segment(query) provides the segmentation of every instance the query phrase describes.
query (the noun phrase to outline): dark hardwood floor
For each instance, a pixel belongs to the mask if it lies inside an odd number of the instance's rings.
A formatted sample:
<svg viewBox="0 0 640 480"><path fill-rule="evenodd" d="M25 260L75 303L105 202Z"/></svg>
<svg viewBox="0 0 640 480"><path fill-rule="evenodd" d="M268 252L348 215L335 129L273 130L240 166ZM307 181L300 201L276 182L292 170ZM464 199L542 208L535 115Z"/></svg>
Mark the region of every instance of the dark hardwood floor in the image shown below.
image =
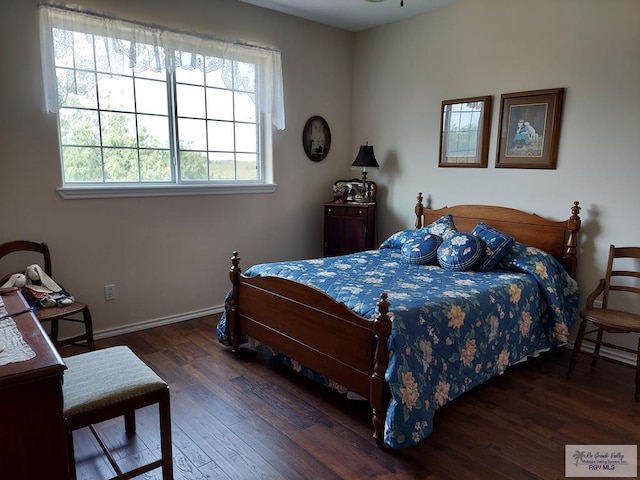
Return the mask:
<svg viewBox="0 0 640 480"><path fill-rule="evenodd" d="M449 480L472 479L564 479L565 444L640 444L640 404L634 402L634 370L601 361L594 370L586 360L577 365L572 380L565 379L570 351L550 352L511 368L506 373L478 387L440 409L435 418L435 431L418 446L398 451L375 447L367 402L355 402L315 384L261 356L252 361L233 359L229 351L215 340L215 317L207 317L97 341L98 348L127 344L170 385L175 480L210 479L442 479ZM149 407L138 412L137 435L127 440L121 419L106 422L98 427L126 469L159 453L159 438L156 407ZM114 474L87 429L75 432L78 479L97 480ZM159 469L139 478L161 479Z"/></svg>

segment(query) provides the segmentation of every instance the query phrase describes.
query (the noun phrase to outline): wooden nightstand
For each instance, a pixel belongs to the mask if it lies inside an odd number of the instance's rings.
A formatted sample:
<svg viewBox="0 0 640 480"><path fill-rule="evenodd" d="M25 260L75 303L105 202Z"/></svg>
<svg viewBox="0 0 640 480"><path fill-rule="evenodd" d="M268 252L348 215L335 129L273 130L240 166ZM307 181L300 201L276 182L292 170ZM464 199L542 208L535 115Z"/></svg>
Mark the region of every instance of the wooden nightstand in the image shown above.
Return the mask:
<svg viewBox="0 0 640 480"><path fill-rule="evenodd" d="M376 206L374 202L366 203L349 202L345 203L324 203L324 246L323 253L324 257L347 254L375 248L375 216Z"/></svg>

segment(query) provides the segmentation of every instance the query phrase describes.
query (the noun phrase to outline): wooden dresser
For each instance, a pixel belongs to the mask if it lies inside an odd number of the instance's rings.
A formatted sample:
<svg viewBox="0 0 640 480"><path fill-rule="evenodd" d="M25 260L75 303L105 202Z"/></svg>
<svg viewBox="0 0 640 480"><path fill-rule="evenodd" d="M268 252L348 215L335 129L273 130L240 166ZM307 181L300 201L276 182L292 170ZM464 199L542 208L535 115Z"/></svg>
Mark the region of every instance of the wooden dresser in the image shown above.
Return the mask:
<svg viewBox="0 0 640 480"><path fill-rule="evenodd" d="M31 312L19 291L2 294L7 312L11 315L24 339L36 355L32 359L0 366L0 478L15 480L56 480L69 478L69 470L67 464L62 387L63 373L66 367L35 316Z"/></svg>
<svg viewBox="0 0 640 480"><path fill-rule="evenodd" d="M349 202L345 203L324 203L324 244L323 253L324 257L347 254L375 248L375 226L376 204L372 202L368 203Z"/></svg>

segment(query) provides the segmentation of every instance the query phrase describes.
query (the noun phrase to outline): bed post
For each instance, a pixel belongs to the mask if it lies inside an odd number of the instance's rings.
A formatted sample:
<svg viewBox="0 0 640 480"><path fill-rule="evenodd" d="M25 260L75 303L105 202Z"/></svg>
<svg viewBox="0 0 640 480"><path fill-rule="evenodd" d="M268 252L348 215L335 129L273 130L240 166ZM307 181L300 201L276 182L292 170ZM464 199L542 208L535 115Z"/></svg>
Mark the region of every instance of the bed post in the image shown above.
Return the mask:
<svg viewBox="0 0 640 480"><path fill-rule="evenodd" d="M240 259L237 251L233 251L232 264L230 271L230 278L232 285L232 290L231 297L228 304L227 317L231 339L231 343L232 353L236 358L239 357L239 329L240 325L238 305L239 305L239 283L241 271L239 264Z"/></svg>
<svg viewBox="0 0 640 480"><path fill-rule="evenodd" d="M571 209L572 214L567 223L567 227L568 235L565 246L565 250L563 256L563 260L564 266L573 279L576 275L577 253L577 233L580 229L581 225L581 220L579 214L581 208L578 201L574 201L574 205Z"/></svg>
<svg viewBox="0 0 640 480"><path fill-rule="evenodd" d="M423 199L422 192L419 192L418 196L417 197L417 203L415 207L415 213L416 217L415 228L418 229L423 227L422 220L423 203Z"/></svg>
<svg viewBox="0 0 640 480"><path fill-rule="evenodd" d="M376 338L375 363L370 385L370 401L373 415L372 420L374 428L374 432L373 436L377 445L382 446L384 438L384 426L386 415L386 409L389 398L389 393L388 386L385 380L385 374L389 361L389 353L387 343L389 337L391 333L392 324L390 319L389 308L390 304L387 300L387 293L381 294L381 300L378 304L378 313L373 316L373 331Z"/></svg>

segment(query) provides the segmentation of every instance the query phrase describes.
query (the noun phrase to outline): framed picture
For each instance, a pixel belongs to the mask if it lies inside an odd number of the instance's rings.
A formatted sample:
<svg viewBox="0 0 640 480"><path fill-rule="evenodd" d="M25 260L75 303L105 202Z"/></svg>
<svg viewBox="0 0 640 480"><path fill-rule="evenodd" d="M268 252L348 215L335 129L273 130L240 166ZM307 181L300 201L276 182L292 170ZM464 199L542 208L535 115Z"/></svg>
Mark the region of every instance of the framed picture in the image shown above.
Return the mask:
<svg viewBox="0 0 640 480"><path fill-rule="evenodd" d="M312 116L306 121L302 135L302 141L304 150L308 158L314 162L318 162L325 159L329 152L331 144L331 132L328 124L324 118L320 116Z"/></svg>
<svg viewBox="0 0 640 480"><path fill-rule="evenodd" d="M491 96L486 96L442 101L441 118L439 167L477 167L486 168L488 159L489 137L491 109Z"/></svg>
<svg viewBox="0 0 640 480"><path fill-rule="evenodd" d="M552 89L505 94L501 94L501 103L496 163L496 167L539 169L556 169L557 156L564 88Z"/></svg>

